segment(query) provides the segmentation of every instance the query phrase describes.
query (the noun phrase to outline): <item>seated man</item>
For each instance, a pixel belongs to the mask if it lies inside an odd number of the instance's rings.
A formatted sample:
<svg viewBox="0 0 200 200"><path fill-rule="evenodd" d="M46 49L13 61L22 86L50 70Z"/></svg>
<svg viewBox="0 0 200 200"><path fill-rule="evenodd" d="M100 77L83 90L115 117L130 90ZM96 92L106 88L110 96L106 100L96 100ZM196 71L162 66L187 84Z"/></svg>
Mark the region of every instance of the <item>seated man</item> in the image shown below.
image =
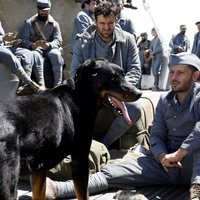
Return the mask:
<svg viewBox="0 0 200 200"><path fill-rule="evenodd" d="M54 87L62 83L63 75L63 70L64 60L61 54L62 37L59 24L53 18L49 13L50 13L51 4L50 0L38 0L37 3L38 13L30 18L26 20L21 34L22 42L22 47L32 50L36 62L35 67L41 68L35 73L36 79L43 75L43 71L44 57L49 58L52 68L54 76Z"/></svg>
<svg viewBox="0 0 200 200"><path fill-rule="evenodd" d="M157 106L154 120L150 135L151 150L146 155L142 154L138 155L134 154L132 158L123 162L114 164L109 164L102 168L100 172L91 175L89 181L89 189L90 193L95 193L114 188L119 188L120 189L137 186L146 186L170 184L175 185L190 185L190 200L200 199L200 150L199 146L200 142L200 85L195 81L199 78L200 60L195 54L184 52L177 54L171 55L171 59L169 64L171 89L170 91L165 93L161 96ZM73 181L61 182L54 182L47 178L47 197L57 198L70 197L74 196Z"/></svg>
<svg viewBox="0 0 200 200"><path fill-rule="evenodd" d="M95 9L95 22L96 26L92 25L82 34L77 36L73 53L71 65L71 76L74 76L79 65L89 58L103 58L108 60L108 61L116 64L123 68L127 80L133 85L137 86L141 75L141 71L137 47L135 41L134 36L124 31L120 28L116 26L116 18L117 14L115 6L108 2L100 3ZM129 115L125 118L114 113L114 119L108 132L99 140L97 138L93 138L103 143L107 148L115 141L127 132L134 123L138 121L141 116L141 106L139 100L135 102L130 102L126 103ZM106 112L110 112L108 108L105 108Z"/></svg>
<svg viewBox="0 0 200 200"><path fill-rule="evenodd" d="M15 39L14 33L10 32L6 34L5 33L3 28L0 24L0 62L6 65L12 73L17 75L20 81L29 89L29 93L32 92L43 92L45 89L31 80L30 75L31 75L33 62L34 62L33 55L29 50L17 47L18 43ZM22 93L24 94L21 87L19 87L17 93L17 94L21 95ZM8 46L8 48L6 44L10 44Z"/></svg>

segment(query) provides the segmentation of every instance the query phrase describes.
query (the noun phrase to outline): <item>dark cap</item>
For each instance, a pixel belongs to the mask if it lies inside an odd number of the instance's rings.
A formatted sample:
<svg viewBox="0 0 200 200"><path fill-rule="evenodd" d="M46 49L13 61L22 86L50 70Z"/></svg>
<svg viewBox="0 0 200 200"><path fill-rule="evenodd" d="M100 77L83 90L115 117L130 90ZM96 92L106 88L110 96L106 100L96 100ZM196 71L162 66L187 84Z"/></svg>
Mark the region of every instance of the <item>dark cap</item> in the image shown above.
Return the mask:
<svg viewBox="0 0 200 200"><path fill-rule="evenodd" d="M195 24L198 25L196 24L200 24L200 21L197 21Z"/></svg>
<svg viewBox="0 0 200 200"><path fill-rule="evenodd" d="M37 8L41 10L50 10L51 6L51 4L50 0L37 0Z"/></svg>
<svg viewBox="0 0 200 200"><path fill-rule="evenodd" d="M182 28L186 28L186 25L180 25L181 30Z"/></svg>
<svg viewBox="0 0 200 200"><path fill-rule="evenodd" d="M139 35L141 36L147 36L147 34L148 33L144 32Z"/></svg>
<svg viewBox="0 0 200 200"><path fill-rule="evenodd" d="M200 71L200 60L195 54L187 52L183 52L176 54L172 54L170 57L169 68L175 65L180 65L184 64L186 65L190 65L194 67L199 71Z"/></svg>

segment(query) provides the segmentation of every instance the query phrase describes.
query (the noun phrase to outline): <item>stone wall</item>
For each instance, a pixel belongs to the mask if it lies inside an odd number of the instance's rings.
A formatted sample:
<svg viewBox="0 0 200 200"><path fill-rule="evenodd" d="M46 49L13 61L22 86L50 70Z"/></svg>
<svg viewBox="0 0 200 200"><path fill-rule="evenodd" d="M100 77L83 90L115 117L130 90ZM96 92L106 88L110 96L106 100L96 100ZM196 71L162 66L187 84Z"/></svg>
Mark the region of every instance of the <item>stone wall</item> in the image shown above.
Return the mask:
<svg viewBox="0 0 200 200"><path fill-rule="evenodd" d="M30 17L36 13L37 11L36 4L37 0L0 0L0 20L5 31L5 32L14 31L20 31L24 22L24 20ZM72 30L73 22L76 15L79 12L80 8L80 3L77 3L76 0L52 0L52 2L51 15L59 22L62 34L63 40L64 58L67 65L67 69L69 69L69 65L71 61L71 56L69 51L70 47L70 42Z"/></svg>

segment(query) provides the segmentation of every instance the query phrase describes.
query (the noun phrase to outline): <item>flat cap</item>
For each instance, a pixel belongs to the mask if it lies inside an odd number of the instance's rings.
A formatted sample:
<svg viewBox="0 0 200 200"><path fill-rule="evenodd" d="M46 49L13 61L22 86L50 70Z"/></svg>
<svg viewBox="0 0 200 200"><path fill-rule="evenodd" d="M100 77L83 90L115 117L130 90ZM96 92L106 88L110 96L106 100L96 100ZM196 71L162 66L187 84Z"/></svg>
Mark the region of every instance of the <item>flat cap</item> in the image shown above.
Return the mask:
<svg viewBox="0 0 200 200"><path fill-rule="evenodd" d="M182 25L180 25L181 30L182 28L185 29L186 27L186 25L184 24Z"/></svg>
<svg viewBox="0 0 200 200"><path fill-rule="evenodd" d="M145 36L149 35L145 32L144 32L139 35L141 36Z"/></svg>
<svg viewBox="0 0 200 200"><path fill-rule="evenodd" d="M50 0L37 0L37 8L41 10L50 10L51 6L51 4Z"/></svg>
<svg viewBox="0 0 200 200"><path fill-rule="evenodd" d="M194 67L199 71L200 71L200 60L195 54L187 52L180 52L182 53L175 54L171 54L169 64L169 68L175 65L180 65L184 64L186 65L190 65Z"/></svg>

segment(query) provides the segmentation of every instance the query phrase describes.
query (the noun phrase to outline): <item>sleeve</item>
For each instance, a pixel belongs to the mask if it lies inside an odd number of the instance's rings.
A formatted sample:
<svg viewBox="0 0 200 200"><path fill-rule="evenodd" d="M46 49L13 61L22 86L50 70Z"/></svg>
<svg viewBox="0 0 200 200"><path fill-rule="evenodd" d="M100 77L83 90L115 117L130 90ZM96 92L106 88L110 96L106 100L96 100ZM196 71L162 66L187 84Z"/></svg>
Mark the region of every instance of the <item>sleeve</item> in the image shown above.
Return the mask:
<svg viewBox="0 0 200 200"><path fill-rule="evenodd" d="M32 43L30 40L31 32L31 22L28 20L26 20L22 29L21 36L20 36L22 40L22 44L21 42L22 47L29 49L31 49Z"/></svg>
<svg viewBox="0 0 200 200"><path fill-rule="evenodd" d="M53 38L51 39L54 39L50 42L49 42L52 48L60 48L62 45L62 39L60 27L58 23L56 22L55 21L54 27Z"/></svg>
<svg viewBox="0 0 200 200"><path fill-rule="evenodd" d="M175 43L178 43L179 38L178 40L179 36L178 35L173 38L171 40L169 44L169 46L173 49L175 49L179 47L180 46Z"/></svg>
<svg viewBox="0 0 200 200"><path fill-rule="evenodd" d="M181 146L181 148L186 149L189 154L193 153L195 151L200 150L200 144L199 146L200 142L200 95L197 96L199 96L199 100L195 102L195 114L198 120L194 126L194 127L191 131L189 135L183 142Z"/></svg>
<svg viewBox="0 0 200 200"><path fill-rule="evenodd" d="M70 69L70 76L73 78L77 70L78 66L84 62L83 50L81 46L81 38L77 38L75 42L75 43L72 59Z"/></svg>
<svg viewBox="0 0 200 200"><path fill-rule="evenodd" d="M139 56L138 49L136 44L135 39L133 35L130 35L128 41L127 49L128 49L127 57L123 64L126 63L125 73L125 77L127 81L131 83L132 85L136 86L139 82L141 75L141 69ZM122 53L123 55L123 52Z"/></svg>
<svg viewBox="0 0 200 200"><path fill-rule="evenodd" d="M86 30L90 25L90 22L89 22L87 17L85 15L82 15L78 16L75 20L75 21L77 29L77 33L83 33L85 29Z"/></svg>
<svg viewBox="0 0 200 200"><path fill-rule="evenodd" d="M166 141L167 139L167 128L164 117L165 108L164 107L164 98L162 95L157 105L152 128L150 134L150 139L151 149L154 156L157 160L161 153L167 153Z"/></svg>
<svg viewBox="0 0 200 200"><path fill-rule="evenodd" d="M152 52L153 54L157 54L163 51L163 48L161 40L158 38L157 39L157 44L155 48L154 48Z"/></svg>

